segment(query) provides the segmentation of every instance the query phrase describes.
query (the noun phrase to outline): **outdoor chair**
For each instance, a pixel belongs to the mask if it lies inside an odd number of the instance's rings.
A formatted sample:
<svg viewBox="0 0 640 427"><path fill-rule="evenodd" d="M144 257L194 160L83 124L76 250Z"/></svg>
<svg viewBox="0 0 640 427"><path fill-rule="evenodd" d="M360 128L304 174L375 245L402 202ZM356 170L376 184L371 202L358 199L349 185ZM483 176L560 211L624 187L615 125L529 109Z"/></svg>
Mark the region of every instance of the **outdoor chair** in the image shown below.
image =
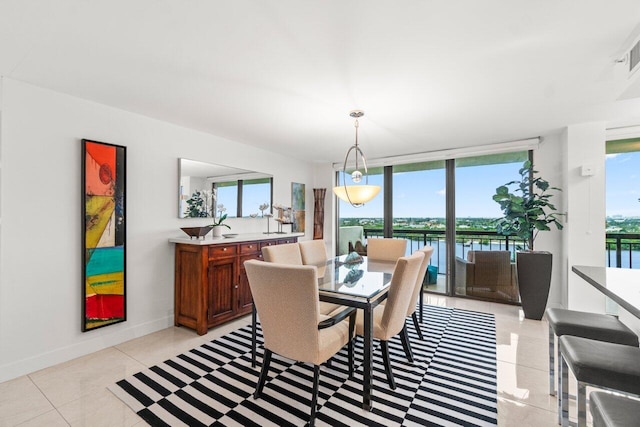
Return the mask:
<svg viewBox="0 0 640 427"><path fill-rule="evenodd" d="M455 261L455 280L457 292L471 296L504 301L517 302L519 298L517 284L515 263L511 263L511 253L507 251L480 251L470 250L468 254L467 260L457 257Z"/></svg>

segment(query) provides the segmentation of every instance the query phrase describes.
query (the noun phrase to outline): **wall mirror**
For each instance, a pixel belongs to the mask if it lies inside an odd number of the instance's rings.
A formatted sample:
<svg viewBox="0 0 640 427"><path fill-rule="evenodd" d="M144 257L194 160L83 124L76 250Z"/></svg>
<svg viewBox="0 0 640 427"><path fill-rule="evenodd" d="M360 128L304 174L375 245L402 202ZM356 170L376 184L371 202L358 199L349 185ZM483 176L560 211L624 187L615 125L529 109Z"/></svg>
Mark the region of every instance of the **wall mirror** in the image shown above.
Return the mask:
<svg viewBox="0 0 640 427"><path fill-rule="evenodd" d="M272 176L264 173L180 158L179 163L179 218L220 216L220 205L228 217L249 217L259 214L261 205L267 204L271 207L272 201Z"/></svg>

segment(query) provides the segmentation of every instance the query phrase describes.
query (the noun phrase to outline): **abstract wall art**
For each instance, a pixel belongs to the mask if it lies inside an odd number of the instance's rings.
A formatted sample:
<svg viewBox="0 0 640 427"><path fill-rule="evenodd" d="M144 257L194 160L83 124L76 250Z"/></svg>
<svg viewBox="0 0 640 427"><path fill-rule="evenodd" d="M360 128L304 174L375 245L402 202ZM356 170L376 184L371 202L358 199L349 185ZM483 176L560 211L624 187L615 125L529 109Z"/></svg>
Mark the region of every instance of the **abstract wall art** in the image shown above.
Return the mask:
<svg viewBox="0 0 640 427"><path fill-rule="evenodd" d="M82 271L83 279L82 302L82 332L126 321L126 216L126 147L83 139L82 144Z"/></svg>
<svg viewBox="0 0 640 427"><path fill-rule="evenodd" d="M305 184L292 182L292 205L293 217L292 232L305 232Z"/></svg>

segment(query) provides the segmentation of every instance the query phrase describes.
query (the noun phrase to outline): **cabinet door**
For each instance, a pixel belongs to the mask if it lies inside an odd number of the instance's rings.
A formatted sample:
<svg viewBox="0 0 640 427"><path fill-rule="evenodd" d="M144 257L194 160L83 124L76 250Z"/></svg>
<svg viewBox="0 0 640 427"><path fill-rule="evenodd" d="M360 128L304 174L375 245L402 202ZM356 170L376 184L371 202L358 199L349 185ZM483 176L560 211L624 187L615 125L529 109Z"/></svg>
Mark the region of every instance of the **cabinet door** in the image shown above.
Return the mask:
<svg viewBox="0 0 640 427"><path fill-rule="evenodd" d="M238 299L238 306L239 314L247 313L251 312L252 304L253 303L248 278L244 266L244 262L248 260L255 259L262 260L262 255L258 253L251 255L247 255L240 258L239 276Z"/></svg>
<svg viewBox="0 0 640 427"><path fill-rule="evenodd" d="M229 257L209 261L208 286L207 296L208 302L208 312L207 319L209 326L211 326L232 318L237 310L234 301L236 301L238 273L237 268L237 257Z"/></svg>

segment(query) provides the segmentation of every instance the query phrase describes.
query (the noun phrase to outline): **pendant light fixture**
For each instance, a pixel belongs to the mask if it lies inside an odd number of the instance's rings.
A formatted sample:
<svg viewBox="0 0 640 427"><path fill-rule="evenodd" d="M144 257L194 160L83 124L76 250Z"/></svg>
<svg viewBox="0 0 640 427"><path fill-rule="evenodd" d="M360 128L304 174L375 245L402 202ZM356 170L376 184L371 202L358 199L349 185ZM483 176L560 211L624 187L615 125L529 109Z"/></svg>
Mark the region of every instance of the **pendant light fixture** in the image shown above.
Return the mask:
<svg viewBox="0 0 640 427"><path fill-rule="evenodd" d="M368 171L364 155L358 145L358 130L359 124L358 119L364 115L364 112L360 110L352 110L349 115L355 119L354 128L355 126L355 144L348 150L346 154L342 171L343 181L343 185L338 185L333 188L334 193L342 200L349 203L354 207L360 207L374 198L380 191L380 186L372 185L368 185ZM347 185L347 162L352 151L354 152L355 160L355 169L350 175L352 181L354 185ZM364 176L366 183L360 184ZM361 162L363 172L360 171L359 166Z"/></svg>

